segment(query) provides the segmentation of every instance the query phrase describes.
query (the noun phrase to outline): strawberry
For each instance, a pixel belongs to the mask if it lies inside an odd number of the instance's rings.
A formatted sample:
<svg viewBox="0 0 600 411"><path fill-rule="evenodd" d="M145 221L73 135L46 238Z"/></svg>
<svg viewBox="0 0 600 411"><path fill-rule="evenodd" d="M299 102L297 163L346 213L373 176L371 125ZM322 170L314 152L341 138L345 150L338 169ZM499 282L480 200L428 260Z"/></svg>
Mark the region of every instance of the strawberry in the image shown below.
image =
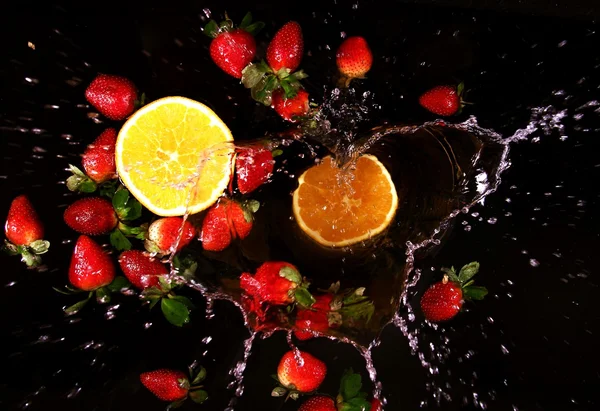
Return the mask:
<svg viewBox="0 0 600 411"><path fill-rule="evenodd" d="M373 61L373 57L367 42L363 37L356 36L354 37L350 37L344 40L338 49L336 55L336 61L338 69L346 86L349 84L349 81L355 78L363 78L370 69Z"/></svg>
<svg viewBox="0 0 600 411"><path fill-rule="evenodd" d="M304 45L301 26L295 21L290 21L283 26L278 30L269 44L267 50L266 59L268 64L275 73L279 72L283 67L293 73L297 69L302 59Z"/></svg>
<svg viewBox="0 0 600 411"><path fill-rule="evenodd" d="M238 238L243 239L247 237L252 229L253 221L253 213L258 210L259 203L255 201L248 201L242 204L226 198L222 198L221 200L212 206L208 211L203 221L200 237L204 249L210 251L221 251L228 247L233 239Z"/></svg>
<svg viewBox="0 0 600 411"><path fill-rule="evenodd" d="M26 195L18 195L11 203L5 225L5 234L7 238L5 241L4 248L7 253L11 255L16 255L20 254L23 261L30 267L38 266L41 262L39 255L47 252L50 245L48 241L43 240L44 232L44 227L30 201Z"/></svg>
<svg viewBox="0 0 600 411"><path fill-rule="evenodd" d="M103 115L112 120L123 120L134 112L137 95L137 91L135 85L127 78L115 75L99 74L91 83L86 90L85 94L87 101L91 104Z"/></svg>
<svg viewBox="0 0 600 411"><path fill-rule="evenodd" d="M238 79L242 78L242 70L252 62L256 53L256 43L253 36L265 25L261 22L251 23L252 18L249 12L243 19L240 28L234 29L232 21L226 16L226 20L219 25L213 19L204 27L204 33L213 39L211 42L209 50L213 62L226 73Z"/></svg>
<svg viewBox="0 0 600 411"><path fill-rule="evenodd" d="M136 287L143 290L149 287L158 286L159 282L158 277L169 273L169 270L166 265L162 263L157 259L151 257L142 251L138 250L130 250L122 252L118 259L119 266L129 281Z"/></svg>
<svg viewBox="0 0 600 411"><path fill-rule="evenodd" d="M115 147L117 136L117 131L113 128L107 128L89 145L84 152L82 162L83 167L87 175L96 183L101 183L116 178L115 153Z"/></svg>
<svg viewBox="0 0 600 411"><path fill-rule="evenodd" d="M308 92L303 89L299 89L294 97L286 98L283 90L278 88L272 95L272 108L284 119L291 122L295 122L297 117L305 116L309 110Z"/></svg>
<svg viewBox="0 0 600 411"><path fill-rule="evenodd" d="M81 290L88 291L92 291L102 287L111 283L115 277L115 267L109 255L93 240L85 235L81 235L78 239L72 256L69 271L69 280L72 285Z"/></svg>
<svg viewBox="0 0 600 411"><path fill-rule="evenodd" d="M255 190L267 181L272 175L275 163L272 152L266 148L262 147L250 147L239 149L237 154L235 168L237 179L237 186L242 194L247 194Z"/></svg>
<svg viewBox="0 0 600 411"><path fill-rule="evenodd" d="M443 280L430 286L423 295L420 302L423 313L426 319L433 322L445 321L454 317L460 310L463 304L464 300L480 300L484 298L488 291L483 287L473 286L473 282L472 278L479 270L479 262L472 262L462 267L458 275L456 273L453 267L450 269L443 269L445 273Z"/></svg>
<svg viewBox="0 0 600 411"><path fill-rule="evenodd" d="M331 304L334 298L333 294L323 294L315 297L315 303L308 309L299 309L296 318L294 335L300 340L308 340L315 335L308 330L320 332L326 332L330 327L330 323L333 325L334 318L329 319L332 312Z"/></svg>
<svg viewBox="0 0 600 411"><path fill-rule="evenodd" d="M112 204L109 200L99 197L88 197L77 200L66 209L63 216L65 223L72 229L80 233L92 236L105 234L111 231L117 226L118 220Z"/></svg>
<svg viewBox="0 0 600 411"><path fill-rule="evenodd" d="M379 399L375 398L371 401L371 406L370 411L381 411L381 402Z"/></svg>
<svg viewBox="0 0 600 411"><path fill-rule="evenodd" d="M206 378L206 371L204 367L200 367L197 373L193 373L191 367L189 379L185 373L180 371L169 369L160 369L140 374L140 380L145 387L161 400L166 401L172 401L168 409L180 407L188 396L195 402L199 404L203 403L208 397L208 393L199 384Z"/></svg>
<svg viewBox="0 0 600 411"><path fill-rule="evenodd" d="M5 226L5 235L10 242L16 245L22 245L26 246L37 240L43 239L44 233L44 228L33 206L26 195L21 195L12 200Z"/></svg>
<svg viewBox="0 0 600 411"><path fill-rule="evenodd" d="M160 369L153 371L147 372L140 374L140 379L143 385L155 395L155 396L164 401L177 401L186 398L190 387L190 383L185 373L178 371L166 369Z"/></svg>
<svg viewBox="0 0 600 411"><path fill-rule="evenodd" d="M161 218L155 221L149 226L145 246L146 250L153 253L166 254L173 252L178 252L192 241L196 234L195 228L189 221L185 221L180 217L169 217L165 218ZM177 245L176 249L172 250Z"/></svg>
<svg viewBox="0 0 600 411"><path fill-rule="evenodd" d="M262 264L256 271L255 276L248 273L242 273L240 277L240 286L248 296L254 300L258 314L262 304L279 305L288 305L296 302L305 307L309 307L313 305L315 300L307 290L308 284L300 274L295 266L286 262L269 261Z"/></svg>
<svg viewBox="0 0 600 411"><path fill-rule="evenodd" d="M279 381L283 388L296 393L307 393L316 390L321 384L325 378L327 371L327 367L325 363L307 352L299 351L289 351L283 355L278 366L277 375Z"/></svg>
<svg viewBox="0 0 600 411"><path fill-rule="evenodd" d="M320 395L312 397L302 404L298 410L299 411L337 411L337 408L333 399L327 396Z"/></svg>
<svg viewBox="0 0 600 411"><path fill-rule="evenodd" d="M422 107L435 114L443 116L451 116L458 113L462 108L463 104L461 97L464 87L463 83L460 83L457 87L445 85L446 86L437 86L427 91L419 97L419 103Z"/></svg>

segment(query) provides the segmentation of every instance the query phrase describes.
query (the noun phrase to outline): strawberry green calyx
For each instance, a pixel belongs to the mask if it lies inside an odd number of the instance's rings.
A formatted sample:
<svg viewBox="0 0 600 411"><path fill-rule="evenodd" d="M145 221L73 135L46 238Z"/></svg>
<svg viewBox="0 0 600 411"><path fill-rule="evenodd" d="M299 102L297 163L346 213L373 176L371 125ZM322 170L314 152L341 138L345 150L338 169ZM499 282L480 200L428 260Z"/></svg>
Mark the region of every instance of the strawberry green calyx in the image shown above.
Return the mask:
<svg viewBox="0 0 600 411"><path fill-rule="evenodd" d="M472 285L474 284L473 278L478 272L481 265L477 262L471 262L471 263L464 265L457 275L453 266L449 269L443 267L442 270L445 274L442 282L446 283L450 281L459 285L462 291L464 300L482 300L487 295L488 291L485 287Z"/></svg>
<svg viewBox="0 0 600 411"><path fill-rule="evenodd" d="M37 240L32 242L28 245L15 245L7 240L6 239L2 248L7 254L12 256L17 255L21 255L21 260L26 264L28 268L35 268L40 266L42 261L40 255L45 253L49 250L50 242L46 240Z"/></svg>
<svg viewBox="0 0 600 411"><path fill-rule="evenodd" d="M143 240L145 239L148 224L143 224L138 227L132 227L124 223L139 219L142 214L142 206L134 197L130 195L129 191L122 186L116 189L112 197L112 204L119 221L116 228L110 235L110 242L118 251L129 250L132 248L132 244L128 237Z"/></svg>
<svg viewBox="0 0 600 411"><path fill-rule="evenodd" d="M354 373L351 368L346 370L341 379L339 393L336 398L336 406L339 411L358 411L369 410L371 409L371 405L367 398L367 394L361 390L362 388L362 378L360 374Z"/></svg>
<svg viewBox="0 0 600 411"><path fill-rule="evenodd" d="M130 289L132 284L123 276L116 276L110 284L88 292L87 297L80 301L62 309L66 316L71 316L76 314L87 305L89 301L91 301L94 296L98 304L106 304L110 302L112 293L121 293ZM57 292L66 295L75 295L85 293L85 291L75 288L67 284L64 289L52 288Z"/></svg>
<svg viewBox="0 0 600 411"><path fill-rule="evenodd" d="M75 192L90 193L95 192L98 186L93 180L77 167L73 165L69 164L69 170L72 174L66 181L66 185L69 190Z"/></svg>
<svg viewBox="0 0 600 411"><path fill-rule="evenodd" d="M303 307L311 307L315 303L315 299L312 295L308 290L309 283L301 275L298 271L291 267L282 267L279 272L279 276L288 280L292 282L298 286L290 289L289 294L295 301L299 305Z"/></svg>
<svg viewBox="0 0 600 411"><path fill-rule="evenodd" d="M143 290L141 295L143 299L149 302L149 308L152 309L159 303L163 314L166 320L177 327L181 327L190 322L190 311L196 307L191 300L184 296L175 294L174 290L180 287L181 283L179 281L172 279L167 275L163 275L158 278L160 285L153 287L149 287Z"/></svg>
<svg viewBox="0 0 600 411"><path fill-rule="evenodd" d="M201 384L206 378L207 372L204 367L200 366L199 370L196 372L193 367L189 367L189 372L190 378L188 383L189 385L189 396L195 403L200 404L204 403L208 398L208 392L204 390Z"/></svg>
<svg viewBox="0 0 600 411"><path fill-rule="evenodd" d="M242 82L245 87L250 89L252 98L257 101L267 106L272 105L272 93L281 87L284 91L286 99L293 98L302 86L299 81L309 76L301 70L291 73L289 69L284 68L275 73L263 59L262 61L248 65L242 72Z"/></svg>
<svg viewBox="0 0 600 411"><path fill-rule="evenodd" d="M215 38L221 33L231 31L235 28L232 20L228 16L225 11L225 18L222 22L218 23L214 20L210 20L204 27L203 31L208 37ZM243 18L239 26L238 27L246 31L254 36L264 27L264 22L256 22L252 23L252 15L249 11Z"/></svg>

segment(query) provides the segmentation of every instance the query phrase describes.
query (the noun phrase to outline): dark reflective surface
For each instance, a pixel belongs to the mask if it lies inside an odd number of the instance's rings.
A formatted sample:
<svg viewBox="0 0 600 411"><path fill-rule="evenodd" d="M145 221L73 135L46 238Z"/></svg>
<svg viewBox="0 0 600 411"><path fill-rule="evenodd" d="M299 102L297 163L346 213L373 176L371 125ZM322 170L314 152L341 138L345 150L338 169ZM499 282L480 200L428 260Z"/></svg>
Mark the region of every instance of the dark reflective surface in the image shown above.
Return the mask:
<svg viewBox="0 0 600 411"><path fill-rule="evenodd" d="M439 330L419 326L419 312L413 327L420 329L421 351L430 359L429 341L447 358L433 377L410 352L406 338L395 328L387 327L373 357L391 410L437 407L431 393L442 386L454 401L441 403L441 410L476 409L475 395L491 409L592 410L597 408L598 319L597 237L598 119L595 107L579 108L598 96L598 28L585 15L597 12L594 7L508 4L506 10L454 8L447 4L402 4L396 12L376 4L336 4L327 2L293 8L252 5L253 14L267 23L260 48L285 20L296 18L304 27L308 54L302 64L309 75L308 89L317 101L335 68L332 57L342 32L366 35L378 59L362 89L374 91L382 108L375 120L415 124L433 120L415 104L418 94L431 85L463 79L467 84L469 101L474 102L457 121L476 114L480 124L509 136L530 122L532 107L554 106L554 113L567 109L563 130L536 114L537 142L524 141L512 147L511 162L499 190L480 205L459 216L440 247L416 265L426 273L408 298L415 305L423 289L439 276L438 268L478 259L482 266L479 282L491 290L490 297ZM197 358L208 368L211 398L204 409L223 410L231 397L229 369L241 356L246 334L238 311L227 303L215 303L213 320L203 319L204 302L191 289L188 295L200 306L191 326L180 331L165 324L158 312L151 313L124 296L115 319L105 320L105 309L97 306L82 313L80 322L64 321L60 308L75 301L53 293L50 287L64 284L72 245L61 241L76 238L61 222L64 206L74 200L58 182L68 176L63 170L108 124L95 124L81 107L84 87L98 71L128 75L153 98L177 93L208 103L226 122L237 138L254 138L285 127L268 109L254 104L241 86L221 73L209 60L198 16L206 6L218 14L225 8L238 20L249 6L196 2L188 4L171 3L143 11L127 5L91 4L34 7L27 4L14 5L2 15L2 36L6 48L0 61L3 97L0 103L3 162L1 167L2 215L6 214L11 197L27 192L46 223L52 251L44 257L49 269L43 274L24 270L18 260L3 256L2 321L6 373L0 378L0 407L13 410L30 402L29 409L161 409L165 407L139 385L138 373L163 366L183 369ZM248 363L245 393L236 409L297 409L297 404L268 397L273 385L269 377L287 346L283 334L257 341ZM334 394L344 368L352 366L367 379L363 360L353 347L322 339L300 345L328 362L331 371L321 390ZM209 335L214 338L205 345L201 340ZM580 19L566 17L569 10ZM183 409L196 409L190 402Z"/></svg>

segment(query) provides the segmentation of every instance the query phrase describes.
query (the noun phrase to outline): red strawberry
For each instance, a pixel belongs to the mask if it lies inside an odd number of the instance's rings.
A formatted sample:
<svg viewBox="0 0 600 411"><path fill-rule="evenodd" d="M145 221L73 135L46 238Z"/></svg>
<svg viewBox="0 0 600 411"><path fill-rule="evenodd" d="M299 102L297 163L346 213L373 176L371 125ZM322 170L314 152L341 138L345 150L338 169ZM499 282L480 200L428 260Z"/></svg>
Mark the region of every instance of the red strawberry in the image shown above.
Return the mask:
<svg viewBox="0 0 600 411"><path fill-rule="evenodd" d="M295 266L286 262L269 261L262 264L256 271L254 276L248 273L243 273L240 277L240 286L247 295L251 297L260 304L265 303L275 305L284 305L293 303L297 301L304 306L310 307L314 302L314 298L310 295L306 289L306 285L302 277Z"/></svg>
<svg viewBox="0 0 600 411"><path fill-rule="evenodd" d="M117 136L117 131L113 128L108 128L95 139L93 143L88 146L83 155L82 164L86 173L95 183L100 183L116 178L115 155L115 147Z"/></svg>
<svg viewBox="0 0 600 411"><path fill-rule="evenodd" d="M258 203L254 201L249 201L243 205L235 201L230 200L226 198L222 198L221 200L212 206L208 211L203 221L200 237L205 250L212 251L221 251L228 247L233 239L238 238L242 239L246 238L252 229L253 221L252 213L258 209Z"/></svg>
<svg viewBox="0 0 600 411"><path fill-rule="evenodd" d="M332 310L330 305L334 296L331 294L326 294L315 297L315 303L308 309L299 309L296 317L295 326L297 328L294 332L295 336L300 340L307 340L315 336L309 330L321 332L327 331L330 327L330 319L329 315Z"/></svg>
<svg viewBox="0 0 600 411"><path fill-rule="evenodd" d="M98 197L89 197L77 200L66 209L63 216L66 224L72 229L80 233L93 236L105 234L113 230L116 226L118 222L117 216L110 201L104 198Z"/></svg>
<svg viewBox="0 0 600 411"><path fill-rule="evenodd" d="M286 120L292 122L296 122L295 117L300 117L306 115L309 110L308 92L303 89L299 89L294 97L286 99L283 89L279 89L274 92L272 96L272 106L279 115Z"/></svg>
<svg viewBox="0 0 600 411"><path fill-rule="evenodd" d="M381 411L381 402L379 399L375 398L371 401L371 406L370 411Z"/></svg>
<svg viewBox="0 0 600 411"><path fill-rule="evenodd" d="M187 397L190 386L190 383L187 377L183 372L166 369L161 369L153 371L147 372L140 374L140 380L144 386L160 399L166 401L177 401Z"/></svg>
<svg viewBox="0 0 600 411"><path fill-rule="evenodd" d="M296 358L294 351L288 351L282 358L278 366L277 373L278 379L282 386L292 391L297 391L301 393L307 393L316 390L321 384L326 376L327 370L325 363L308 353L302 351L298 351L299 358Z"/></svg>
<svg viewBox="0 0 600 411"><path fill-rule="evenodd" d="M210 55L215 64L226 73L238 79L242 78L242 71L254 58L256 51L256 44L253 35L242 29L236 29L231 31L219 33L212 41L210 45Z"/></svg>
<svg viewBox="0 0 600 411"><path fill-rule="evenodd" d="M336 62L339 70L343 77L348 80L355 78L362 78L370 70L373 60L371 51L366 41L363 37L355 36L357 37L350 37L344 40L338 49L336 55Z"/></svg>
<svg viewBox="0 0 600 411"><path fill-rule="evenodd" d="M159 285L158 277L169 273L168 267L157 259L152 258L140 250L129 250L123 252L119 257L118 261L121 269L129 281L136 287L142 290L146 288Z"/></svg>
<svg viewBox="0 0 600 411"><path fill-rule="evenodd" d="M278 30L268 46L266 58L268 63L272 70L276 73L282 68L286 68L291 72L295 71L298 67L302 59L304 45L301 26L295 21L290 21Z"/></svg>
<svg viewBox="0 0 600 411"><path fill-rule="evenodd" d="M137 97L137 91L135 85L128 79L124 77L113 75L99 74L91 83L86 90L85 94L87 101L91 104L102 114L108 118L114 120L122 120L129 116L134 110Z"/></svg>
<svg viewBox="0 0 600 411"><path fill-rule="evenodd" d="M333 399L327 396L319 395L312 397L302 404L298 411L337 411L337 408Z"/></svg>
<svg viewBox="0 0 600 411"><path fill-rule="evenodd" d="M421 308L426 319L433 322L445 321L454 317L460 310L463 304L464 300L480 300L484 298L488 291L483 287L472 286L473 282L472 277L479 271L479 263L473 262L462 267L460 274L456 274L454 268L447 270L442 281L435 283L426 290L421 299Z"/></svg>
<svg viewBox="0 0 600 411"><path fill-rule="evenodd" d="M18 195L12 202L10 206L7 219L5 225L5 234L8 240L15 245L20 246L27 246L37 240L41 240L44 235L44 228L33 206L26 195Z"/></svg>
<svg viewBox="0 0 600 411"><path fill-rule="evenodd" d="M77 241L71 260L69 271L69 280L73 286L85 291L92 291L111 283L115 276L115 267L109 255L93 240L85 235L81 235Z"/></svg>
<svg viewBox="0 0 600 411"><path fill-rule="evenodd" d="M148 228L147 240L145 242L146 249L150 252L163 254L167 254L171 252L178 252L192 241L196 234L195 228L189 221L185 221L180 217L169 217L156 220ZM170 250L177 244L176 250Z"/></svg>
<svg viewBox="0 0 600 411"><path fill-rule="evenodd" d="M49 241L43 240L44 228L36 212L28 198L24 195L20 195L12 200L5 225L5 234L7 238L5 241L3 249L10 255L21 255L21 260L26 263L28 267L35 267L42 263L39 255L47 252L50 245Z"/></svg>
<svg viewBox="0 0 600 411"><path fill-rule="evenodd" d="M419 103L422 107L435 114L443 116L451 116L457 113L462 107L461 95L464 87L462 83L458 87L450 86L437 86L427 91L419 97Z"/></svg>
<svg viewBox="0 0 600 411"><path fill-rule="evenodd" d="M275 162L271 151L262 147L256 148L251 147L239 149L237 156L235 168L237 179L237 184L239 189L242 194L247 194L255 190L267 181L271 176L273 172Z"/></svg>

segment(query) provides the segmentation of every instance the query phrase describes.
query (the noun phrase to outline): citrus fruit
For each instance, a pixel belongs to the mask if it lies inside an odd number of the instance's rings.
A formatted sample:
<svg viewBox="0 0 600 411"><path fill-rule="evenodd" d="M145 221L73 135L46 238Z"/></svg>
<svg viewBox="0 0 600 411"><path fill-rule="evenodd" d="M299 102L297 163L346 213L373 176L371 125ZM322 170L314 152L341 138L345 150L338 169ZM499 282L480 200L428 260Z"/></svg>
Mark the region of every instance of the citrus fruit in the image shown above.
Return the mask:
<svg viewBox="0 0 600 411"><path fill-rule="evenodd" d="M141 108L130 117L120 130L117 140L115 152L117 169L120 179L138 201L152 212L160 216L175 216L202 211L214 203L227 187L231 173L231 162L234 151L231 132L223 122L211 109L196 101L182 97L166 97L155 101Z"/></svg>
<svg viewBox="0 0 600 411"><path fill-rule="evenodd" d="M299 179L299 185L293 195L293 210L296 221L305 233L320 244L335 247L351 245L373 237L382 232L390 223L394 217L398 204L398 196L389 172L373 155L362 155L348 167L338 168L331 157L325 157L320 164L312 167L302 174Z"/></svg>

